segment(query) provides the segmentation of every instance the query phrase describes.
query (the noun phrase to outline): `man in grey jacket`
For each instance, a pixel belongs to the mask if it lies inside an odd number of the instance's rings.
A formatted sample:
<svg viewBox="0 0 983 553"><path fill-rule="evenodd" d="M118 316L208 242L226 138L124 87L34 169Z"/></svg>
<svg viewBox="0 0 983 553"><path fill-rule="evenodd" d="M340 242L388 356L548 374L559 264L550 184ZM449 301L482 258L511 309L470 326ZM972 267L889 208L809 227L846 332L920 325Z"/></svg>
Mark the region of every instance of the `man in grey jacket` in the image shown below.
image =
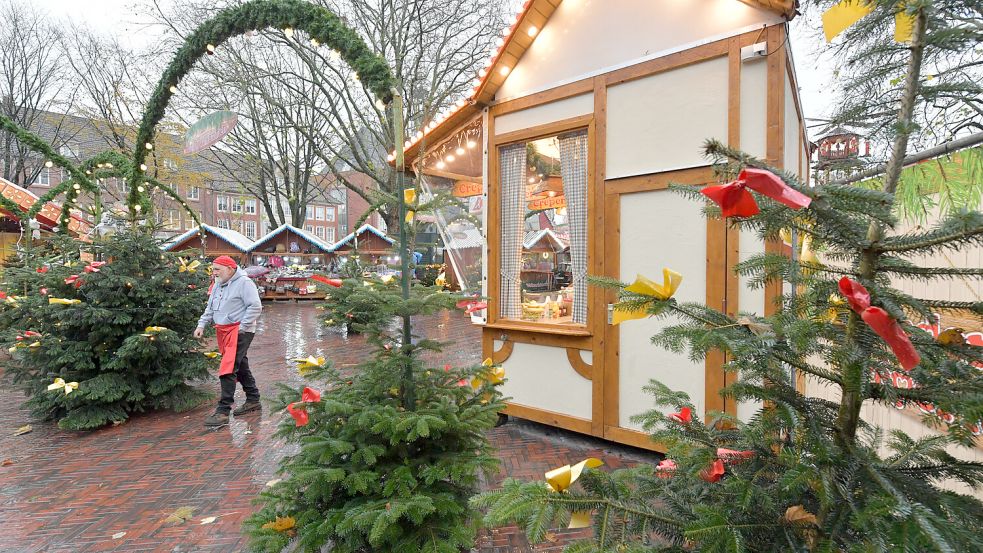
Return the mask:
<svg viewBox="0 0 983 553"><path fill-rule="evenodd" d="M260 408L260 394L248 364L247 351L253 339L262 307L257 287L231 257L221 256L213 260L212 271L214 279L206 308L194 333L194 337L201 338L207 325L215 323L219 351L222 356L219 373L221 386L221 396L215 412L205 419L205 427L217 427L228 423L230 412L237 416ZM241 384L246 395L246 402L232 411L237 380Z"/></svg>

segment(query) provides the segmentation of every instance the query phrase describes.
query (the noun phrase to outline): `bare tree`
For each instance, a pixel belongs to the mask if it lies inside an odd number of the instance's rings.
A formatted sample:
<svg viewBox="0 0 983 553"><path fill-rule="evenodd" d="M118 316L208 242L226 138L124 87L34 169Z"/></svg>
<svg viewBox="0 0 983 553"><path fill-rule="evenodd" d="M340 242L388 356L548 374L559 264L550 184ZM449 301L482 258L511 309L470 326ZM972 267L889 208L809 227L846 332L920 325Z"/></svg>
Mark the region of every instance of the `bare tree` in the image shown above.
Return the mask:
<svg viewBox="0 0 983 553"><path fill-rule="evenodd" d="M225 141L229 149L248 163L254 177L243 186L261 199L271 221L302 221L306 204L324 192L309 181L313 175L325 172L373 205L384 196L359 186L345 177L353 170L369 175L381 191L395 196L396 175L385 159L394 146L391 120L334 51L311 42L303 32L284 33L280 30L260 30L258 36L229 41L180 87L189 101L184 110L224 108L239 112L241 126ZM406 107L403 115L412 128L419 128L470 89L470 82L505 23L508 0L323 0L319 3L338 14L389 62L399 80ZM158 9L157 17L171 29L172 38L181 38L220 6L198 0L187 0L166 11ZM396 228L398 214L382 205L380 212L389 227Z"/></svg>
<svg viewBox="0 0 983 553"><path fill-rule="evenodd" d="M60 38L63 33L57 25L50 23L46 14L39 12L28 3L15 0L8 0L0 4L0 80L0 110L21 127L39 133L56 148L63 146L72 130L65 125L65 120L56 116L56 112L67 112L75 103L76 89L66 75ZM0 167L3 178L21 185L31 185L44 167L44 160L29 151L9 133L0 131Z"/></svg>

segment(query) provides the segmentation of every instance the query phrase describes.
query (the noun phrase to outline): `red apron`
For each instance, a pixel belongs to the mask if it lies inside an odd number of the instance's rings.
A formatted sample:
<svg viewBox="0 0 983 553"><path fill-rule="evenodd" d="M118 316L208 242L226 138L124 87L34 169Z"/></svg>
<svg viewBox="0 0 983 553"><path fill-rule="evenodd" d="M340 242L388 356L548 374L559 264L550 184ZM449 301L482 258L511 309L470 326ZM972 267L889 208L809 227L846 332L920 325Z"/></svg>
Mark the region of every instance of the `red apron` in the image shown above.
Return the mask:
<svg viewBox="0 0 983 553"><path fill-rule="evenodd" d="M218 350L222 357L221 360L219 374L220 376L234 373L235 361L237 349L237 342L240 324L238 322L230 324L216 324Z"/></svg>

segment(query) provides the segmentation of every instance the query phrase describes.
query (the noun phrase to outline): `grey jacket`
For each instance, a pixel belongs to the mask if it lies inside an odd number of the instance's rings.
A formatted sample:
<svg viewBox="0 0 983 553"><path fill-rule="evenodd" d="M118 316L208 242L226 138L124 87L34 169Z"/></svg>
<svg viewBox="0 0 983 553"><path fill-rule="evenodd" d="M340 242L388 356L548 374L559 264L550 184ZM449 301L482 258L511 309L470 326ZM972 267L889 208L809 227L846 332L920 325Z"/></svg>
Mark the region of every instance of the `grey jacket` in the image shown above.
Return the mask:
<svg viewBox="0 0 983 553"><path fill-rule="evenodd" d="M240 332L256 332L256 324L262 310L262 306L257 287L240 267L229 280L220 285L216 284L211 291L205 311L199 320L198 327L203 328L210 323L223 324L240 323Z"/></svg>

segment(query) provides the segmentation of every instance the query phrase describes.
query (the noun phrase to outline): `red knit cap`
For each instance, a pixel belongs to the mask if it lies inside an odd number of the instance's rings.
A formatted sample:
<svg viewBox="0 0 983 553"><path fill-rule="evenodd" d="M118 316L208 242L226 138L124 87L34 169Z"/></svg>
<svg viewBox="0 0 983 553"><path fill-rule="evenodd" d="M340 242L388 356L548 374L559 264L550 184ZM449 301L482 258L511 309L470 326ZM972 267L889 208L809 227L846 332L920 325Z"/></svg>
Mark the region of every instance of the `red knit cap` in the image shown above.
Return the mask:
<svg viewBox="0 0 983 553"><path fill-rule="evenodd" d="M232 268L238 268L238 265L235 260L225 254L216 258L212 263Z"/></svg>

